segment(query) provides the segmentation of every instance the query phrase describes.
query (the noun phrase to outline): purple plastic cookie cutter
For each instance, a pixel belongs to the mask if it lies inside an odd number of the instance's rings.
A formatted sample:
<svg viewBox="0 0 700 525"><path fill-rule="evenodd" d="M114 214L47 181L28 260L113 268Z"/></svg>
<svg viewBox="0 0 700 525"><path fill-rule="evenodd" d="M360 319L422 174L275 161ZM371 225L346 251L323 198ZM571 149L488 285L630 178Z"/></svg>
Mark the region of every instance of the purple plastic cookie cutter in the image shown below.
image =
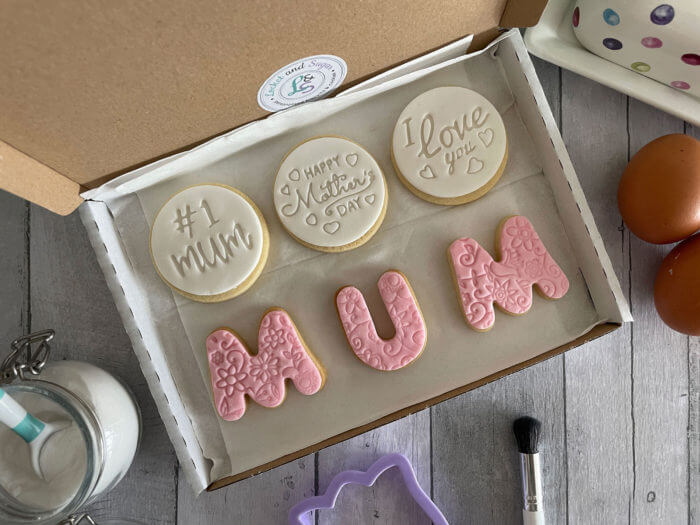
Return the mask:
<svg viewBox="0 0 700 525"><path fill-rule="evenodd" d="M312 516L310 512L316 510L333 508L338 495L344 486L350 484L360 484L367 487L372 486L381 474L392 467L397 467L400 471L405 485L412 497L424 512L432 521L434 525L448 525L447 520L435 504L421 488L411 465L406 457L396 452L382 457L374 463L365 471L350 470L341 472L333 478L324 494L305 499L293 506L289 512L289 525L312 525Z"/></svg>

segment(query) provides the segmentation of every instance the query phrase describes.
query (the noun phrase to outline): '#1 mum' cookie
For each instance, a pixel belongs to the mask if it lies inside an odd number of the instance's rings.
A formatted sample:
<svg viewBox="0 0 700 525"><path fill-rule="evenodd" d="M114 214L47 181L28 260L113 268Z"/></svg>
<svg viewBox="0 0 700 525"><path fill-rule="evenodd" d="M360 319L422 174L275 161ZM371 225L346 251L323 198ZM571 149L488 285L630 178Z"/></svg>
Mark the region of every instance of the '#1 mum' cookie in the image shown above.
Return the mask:
<svg viewBox="0 0 700 525"><path fill-rule="evenodd" d="M505 169L508 153L506 131L502 118L496 109L485 97L474 91L460 87L439 87L423 93L409 103L399 117L394 130L392 144L392 157L399 179L415 194L426 201L446 205L458 205L478 199L490 190L497 182Z"/></svg>
<svg viewBox="0 0 700 525"><path fill-rule="evenodd" d="M337 252L349 250L364 244L374 235L384 219L388 198L386 184L381 170L375 159L362 147L346 138L331 136L322 136L307 140L290 151L283 160L277 172L274 187L274 206L282 224L295 239L308 247L327 252Z"/></svg>
<svg viewBox="0 0 700 525"><path fill-rule="evenodd" d="M181 191L170 198L157 213L151 229L150 246L153 263L160 277L174 290L192 300L203 302L217 302L232 298L246 291L260 275L267 259L269 244L269 234L264 218L255 204L245 195L232 187L213 183L192 186Z"/></svg>

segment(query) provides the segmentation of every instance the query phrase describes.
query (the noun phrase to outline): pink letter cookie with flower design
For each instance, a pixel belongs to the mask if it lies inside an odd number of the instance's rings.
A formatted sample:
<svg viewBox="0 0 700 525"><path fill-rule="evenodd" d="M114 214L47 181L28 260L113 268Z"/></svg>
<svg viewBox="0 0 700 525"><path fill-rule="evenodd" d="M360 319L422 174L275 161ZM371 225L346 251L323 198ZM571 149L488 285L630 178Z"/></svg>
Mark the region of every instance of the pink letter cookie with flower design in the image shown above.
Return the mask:
<svg viewBox="0 0 700 525"><path fill-rule="evenodd" d="M497 304L504 312L518 315L526 313L532 305L532 286L536 284L541 294L548 298L555 299L563 297L569 289L569 281L561 269L549 254L529 220L522 216L513 216L502 221L500 229L500 261L496 262L476 241L470 238L457 239L450 246L448 252L464 316L470 326L479 331L486 331L492 328L495 318L493 303Z"/></svg>
<svg viewBox="0 0 700 525"><path fill-rule="evenodd" d="M324 371L306 346L288 313L282 309L275 308L268 311L262 319L259 330L257 354L251 355L242 340L230 329L218 329L207 337L206 344L215 404L218 412L223 419L231 421L240 419L246 411L245 394L264 407L278 407L285 399L285 379L291 379L299 392L306 395L314 394L322 388L325 381Z"/></svg>
<svg viewBox="0 0 700 525"><path fill-rule="evenodd" d="M423 351L426 341L426 327L416 299L408 282L402 273L392 270L384 273L377 283L383 301L395 328L395 336L388 341L379 337L362 293L357 288L350 286L340 289L336 296L336 304L339 316L349 343L356 356L364 363L378 370L389 371L401 368L415 360Z"/></svg>

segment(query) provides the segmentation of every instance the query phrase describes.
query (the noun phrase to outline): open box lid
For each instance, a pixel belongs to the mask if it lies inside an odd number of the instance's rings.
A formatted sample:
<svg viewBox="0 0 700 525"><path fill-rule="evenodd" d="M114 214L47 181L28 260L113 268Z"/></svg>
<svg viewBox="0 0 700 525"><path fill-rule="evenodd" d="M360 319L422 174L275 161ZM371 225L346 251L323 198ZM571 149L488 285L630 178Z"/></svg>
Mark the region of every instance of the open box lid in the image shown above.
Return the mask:
<svg viewBox="0 0 700 525"><path fill-rule="evenodd" d="M80 193L125 172L191 146L268 114L256 103L259 86L277 69L307 55L330 54L343 58L349 69L341 90L389 68L469 34L476 34L473 47L482 47L498 34L498 27L527 27L537 22L547 0L426 0L408 4L401 0L374 2L299 0L288 2L234 0L218 1L154 0L150 2L98 0L24 0L0 3L0 150L0 187L58 213L67 215L81 203Z"/></svg>

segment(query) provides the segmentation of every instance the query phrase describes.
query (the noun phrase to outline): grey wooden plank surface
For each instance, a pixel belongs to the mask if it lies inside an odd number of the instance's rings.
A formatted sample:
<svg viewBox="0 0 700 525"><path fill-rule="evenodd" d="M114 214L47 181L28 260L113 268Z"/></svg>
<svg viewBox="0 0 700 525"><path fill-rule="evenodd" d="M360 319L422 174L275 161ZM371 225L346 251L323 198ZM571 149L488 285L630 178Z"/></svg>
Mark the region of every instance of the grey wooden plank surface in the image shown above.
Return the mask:
<svg viewBox="0 0 700 525"><path fill-rule="evenodd" d="M688 514L688 522L695 524L700 523L700 337L688 337L688 420L687 424L688 436L688 499L689 503ZM685 122L685 132L700 140L700 127L693 126Z"/></svg>
<svg viewBox="0 0 700 525"><path fill-rule="evenodd" d="M288 508L302 497L324 490L334 473L346 468L365 468L382 453L400 450L413 461L422 485L429 489L452 523L516 523L520 521L518 465L510 425L513 418L525 412L541 418L545 425L544 481L548 523L698 523L700 519L700 338L689 338L668 330L655 315L650 291L657 265L670 248L649 246L630 236L620 220L615 200L617 182L628 157L654 136L681 130L700 137L699 130L586 79L536 60L536 66L620 281L631 302L637 322L589 344L417 414L253 478L195 499L177 463L77 214L66 218L58 217L4 193L0 194L0 284L2 292L0 323L7 342L23 331L51 326L58 330L55 357L85 359L114 372L131 386L144 412L144 439L136 461L126 478L115 490L92 505L96 517L131 517L146 523L210 524L229 523L284 523ZM396 494L391 473L373 488L352 490L342 494L337 511L319 513L317 523L425 523L403 494Z"/></svg>
<svg viewBox="0 0 700 525"><path fill-rule="evenodd" d="M637 523L681 523L688 518L688 436L687 432L688 408L688 337L672 330L659 321L653 303L653 284L659 264L670 248L666 246L655 246L644 242L632 235L630 241L631 308L636 321L632 326L633 467L634 471L632 519ZM685 130L683 122L636 100L630 99L628 120L630 157L651 140L669 133L681 133Z"/></svg>
<svg viewBox="0 0 700 525"><path fill-rule="evenodd" d="M28 218L28 206L24 201L5 192L0 192L0 269L0 295L2 302L0 309L0 328L5 341L1 343L0 358L4 356L5 350L8 343L28 330L29 326L28 310L29 306L28 288L29 284L28 277L29 266L28 245L28 239L26 235L26 226Z"/></svg>
<svg viewBox="0 0 700 525"><path fill-rule="evenodd" d="M522 513L519 462L512 426L513 420L522 415L533 415L543 422L542 457L546 515L552 524L566 516L566 478L564 446L563 374L561 358L557 357L535 366L433 407L433 492L436 503L453 523L518 523Z"/></svg>
<svg viewBox="0 0 700 525"><path fill-rule="evenodd" d="M700 523L700 337L690 337L688 349L689 389L688 396L689 400L688 423L688 499L689 503L688 516L688 522L695 524Z"/></svg>
<svg viewBox="0 0 700 525"><path fill-rule="evenodd" d="M633 486L632 414L631 395L631 328L626 326L565 355L567 472L568 478L568 518L576 523L624 523L629 520ZM623 289L629 295L629 235L623 227L616 205L616 184L627 162L627 97L568 71L562 71L562 112L561 131L593 214Z"/></svg>
<svg viewBox="0 0 700 525"><path fill-rule="evenodd" d="M133 465L125 478L113 491L92 504L91 511L96 518L112 517L137 519L147 524L170 524L175 522L178 475L174 453L137 362L115 306L77 213L64 217L59 217L36 206L31 206L30 217L31 330L54 328L57 333L53 347L53 359L78 359L93 363L116 375L128 385L137 398L142 411L143 429L140 447Z"/></svg>
<svg viewBox="0 0 700 525"><path fill-rule="evenodd" d="M196 499L181 470L180 482L178 489L178 523L190 525L221 524L285 523L290 507L303 498L315 495L315 457L313 454L212 493L205 493Z"/></svg>

